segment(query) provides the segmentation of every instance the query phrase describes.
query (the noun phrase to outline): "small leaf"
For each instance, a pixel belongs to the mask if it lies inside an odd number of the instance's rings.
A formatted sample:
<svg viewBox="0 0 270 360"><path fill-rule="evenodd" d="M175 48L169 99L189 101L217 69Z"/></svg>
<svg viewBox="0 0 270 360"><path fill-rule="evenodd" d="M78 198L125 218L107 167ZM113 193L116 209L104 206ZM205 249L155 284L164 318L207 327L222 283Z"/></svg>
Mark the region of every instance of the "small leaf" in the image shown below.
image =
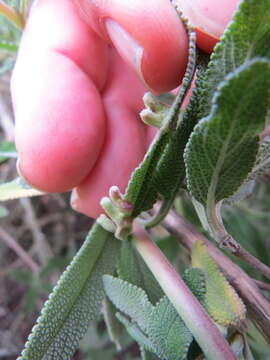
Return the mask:
<svg viewBox="0 0 270 360"><path fill-rule="evenodd" d="M63 274L48 300L45 304L37 323L33 329L20 359L21 360L61 359L65 360L70 358L78 346L79 342L87 331L91 320L95 319L99 316L100 312L101 303L104 297L104 293L102 285L102 275L114 272L116 259L119 247L119 242L115 240L112 234L105 231L100 225L95 224L90 232L83 245L71 263Z"/></svg>
<svg viewBox="0 0 270 360"><path fill-rule="evenodd" d="M206 283L205 308L213 319L219 324L223 326L235 325L236 326L245 318L246 310L244 304L235 291L218 268L214 261L208 254L206 245L202 241L197 241L193 247L192 256L192 266L193 266L202 270L204 274Z"/></svg>
<svg viewBox="0 0 270 360"><path fill-rule="evenodd" d="M109 298L120 311L129 316L132 320L136 322L141 329L146 332L149 326L149 321L151 312L153 307L144 291L136 286L129 283L120 279L107 275L103 277L104 288L106 293Z"/></svg>
<svg viewBox="0 0 270 360"><path fill-rule="evenodd" d="M172 360L176 360L185 359L190 345L193 339L193 336L187 328L175 309L167 297L163 297L155 307L151 315L151 320L149 330L149 337L157 350L157 354L161 359Z"/></svg>
<svg viewBox="0 0 270 360"><path fill-rule="evenodd" d="M103 277L105 290L108 296L118 309L126 315L118 314L117 317L125 326L130 335L144 348L155 353L161 358L167 360L174 360L185 359L187 354L188 349L193 339L192 335L189 331L173 306L170 302L167 297L163 297L155 306L152 306L147 297L146 293L141 289L125 281L107 275ZM201 272L197 270L187 275L187 282L201 286L197 280L202 280Z"/></svg>
<svg viewBox="0 0 270 360"><path fill-rule="evenodd" d="M22 178L18 178L10 182L6 183L0 185L0 201L5 201L25 197L40 196L46 194L34 188L24 182Z"/></svg>
<svg viewBox="0 0 270 360"><path fill-rule="evenodd" d="M187 145L185 153L185 159L187 170L188 189L194 197L210 211L220 200L232 196L245 181L255 162L259 142L258 133L263 130L267 111L269 104L270 70L270 62L257 59L241 67L226 79L220 88L213 101L212 109L209 116L201 120L195 128Z"/></svg>
<svg viewBox="0 0 270 360"><path fill-rule="evenodd" d="M134 285L143 289L147 293L148 297L152 304L155 304L164 294L157 281L152 274L142 259L133 247L129 241L124 241L121 248L121 251L118 263L118 273L120 278Z"/></svg>

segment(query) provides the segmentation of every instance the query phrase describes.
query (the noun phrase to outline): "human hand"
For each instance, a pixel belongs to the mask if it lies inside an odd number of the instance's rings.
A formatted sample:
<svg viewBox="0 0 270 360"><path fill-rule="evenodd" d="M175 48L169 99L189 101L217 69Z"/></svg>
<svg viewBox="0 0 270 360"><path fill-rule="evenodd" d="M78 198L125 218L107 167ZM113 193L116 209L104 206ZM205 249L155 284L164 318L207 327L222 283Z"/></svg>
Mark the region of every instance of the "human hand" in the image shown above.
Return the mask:
<svg viewBox="0 0 270 360"><path fill-rule="evenodd" d="M16 143L20 158L20 170L25 179L35 187L48 192L60 192L73 189L72 205L75 209L95 218L102 212L99 202L112 185L118 185L121 191L124 191L131 173L142 159L154 132L141 122L138 115L143 106L141 98L147 87L159 93L173 89L180 83L187 63L187 36L185 30L176 13L168 0L134 0L128 2L124 0L105 1L75 0L37 0L32 10L22 42L12 81L12 92L16 121Z"/></svg>

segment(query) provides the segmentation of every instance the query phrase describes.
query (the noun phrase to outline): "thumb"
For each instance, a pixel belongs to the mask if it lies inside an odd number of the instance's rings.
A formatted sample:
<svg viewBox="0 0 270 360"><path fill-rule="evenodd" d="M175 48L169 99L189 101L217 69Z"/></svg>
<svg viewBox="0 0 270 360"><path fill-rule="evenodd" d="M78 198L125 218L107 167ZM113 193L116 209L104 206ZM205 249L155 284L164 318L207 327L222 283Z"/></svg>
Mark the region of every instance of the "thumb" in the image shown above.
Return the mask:
<svg viewBox="0 0 270 360"><path fill-rule="evenodd" d="M171 90L179 85L186 69L188 49L188 41L185 28L172 6L169 0L94 0L73 0L85 21L103 38L114 45L122 57L137 73L147 87L157 92L163 92Z"/></svg>

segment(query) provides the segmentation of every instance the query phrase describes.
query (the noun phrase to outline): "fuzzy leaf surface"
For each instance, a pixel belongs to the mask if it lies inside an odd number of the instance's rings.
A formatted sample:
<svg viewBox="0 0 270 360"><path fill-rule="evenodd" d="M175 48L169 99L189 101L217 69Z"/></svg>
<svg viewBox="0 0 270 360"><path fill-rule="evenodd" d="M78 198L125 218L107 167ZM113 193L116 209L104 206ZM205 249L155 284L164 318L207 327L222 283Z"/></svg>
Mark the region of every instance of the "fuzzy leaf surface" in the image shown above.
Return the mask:
<svg viewBox="0 0 270 360"><path fill-rule="evenodd" d="M149 337L157 350L157 354L161 359L172 360L176 360L185 359L190 345L193 339L192 335L167 297L163 297L155 307L151 315L151 320L149 330Z"/></svg>
<svg viewBox="0 0 270 360"><path fill-rule="evenodd" d="M213 53L211 55L207 70L203 64L197 69L199 70L196 82L196 87L193 92L190 102L184 114L184 120L189 126L190 134L194 127L200 120L209 114L211 110L212 100L217 88L227 75L243 64L251 60L256 57L264 57L270 60L270 0L243 0L233 18L222 37L220 42L216 46Z"/></svg>
<svg viewBox="0 0 270 360"><path fill-rule="evenodd" d="M109 298L119 310L136 322L141 329L146 332L149 326L150 315L152 311L153 307L148 298L145 291L127 282L109 275L105 275L103 278L104 288L106 293Z"/></svg>
<svg viewBox="0 0 270 360"><path fill-rule="evenodd" d="M64 360L69 359L77 348L80 341L86 332L91 321L99 316L101 304L104 297L102 282L102 275L112 273L115 269L116 258L119 250L119 242L115 240L112 234L107 232L96 223L91 230L83 245L66 270L61 277L45 305L22 353L20 360L46 360L53 359Z"/></svg>
<svg viewBox="0 0 270 360"><path fill-rule="evenodd" d="M181 120L179 126L179 115L180 109L191 83L195 70L195 59L196 55L195 44L195 33L189 30L189 56L187 69L179 91L173 103L166 113L162 122L162 125L156 137L150 147L143 161L133 173L125 194L125 199L133 204L134 209L132 215L134 217L138 216L141 212L152 208L157 198L158 194L161 194L166 202L165 210L163 216L168 212L168 208L171 204L176 194L178 188L185 175L185 168L183 160L183 151L188 138L181 136L182 132Z"/></svg>
<svg viewBox="0 0 270 360"><path fill-rule="evenodd" d="M34 188L33 188L27 184L20 178L13 179L15 180L0 185L0 201L4 201L16 199L26 197L40 196L46 194Z"/></svg>
<svg viewBox="0 0 270 360"><path fill-rule="evenodd" d="M208 208L213 207L217 202L234 194L246 179L256 160L259 142L258 133L264 129L267 110L269 105L270 63L265 60L257 59L246 64L238 69L223 82L214 98L210 115L199 122L195 128L187 145L185 153L185 159L187 170L187 180L189 190L196 200Z"/></svg>
<svg viewBox="0 0 270 360"><path fill-rule="evenodd" d="M206 283L206 291L204 305L210 316L220 325L225 326L233 325L237 326L241 320L245 319L246 310L242 301L239 297L236 292L226 279L223 274L222 274L213 260L208 254L207 249L203 242L197 241L194 246L192 253L192 266L193 266L202 270L204 274Z"/></svg>
<svg viewBox="0 0 270 360"><path fill-rule="evenodd" d="M105 290L110 299L121 312L117 316L134 340L138 342L141 347L156 354L160 358L166 360L175 360L186 359L187 353L190 345L193 340L193 336L187 328L168 298L165 295L154 307L150 302L144 290L123 280L106 275L103 278ZM203 272L199 269L189 269L185 271L184 279L186 283L194 293L195 296L203 303L205 294L205 281Z"/></svg>

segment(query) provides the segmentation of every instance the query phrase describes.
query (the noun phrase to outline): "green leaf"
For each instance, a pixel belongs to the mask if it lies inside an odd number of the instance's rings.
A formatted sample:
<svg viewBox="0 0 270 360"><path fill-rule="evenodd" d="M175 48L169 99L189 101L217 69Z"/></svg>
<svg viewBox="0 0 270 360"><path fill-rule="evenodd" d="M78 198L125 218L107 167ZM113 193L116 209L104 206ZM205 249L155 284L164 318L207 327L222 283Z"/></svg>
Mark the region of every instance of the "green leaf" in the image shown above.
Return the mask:
<svg viewBox="0 0 270 360"><path fill-rule="evenodd" d="M107 275L103 277L105 290L110 299L121 312L125 314L117 314L118 319L122 322L131 336L145 349L153 352L162 359L171 360L185 359L187 354L188 349L193 339L192 335L188 329L167 297L163 297L155 306L152 306L143 290L125 281ZM193 269L186 272L186 281L194 288L198 286L197 295L201 300L205 288L204 279L200 270Z"/></svg>
<svg viewBox="0 0 270 360"><path fill-rule="evenodd" d="M136 217L143 211L151 209L157 198L159 193L164 199L165 204L162 209L162 213L158 216L158 222L162 219L168 211L181 182L184 178L185 174L185 169L183 159L183 151L188 138L182 136L186 131L182 118L179 114L181 105L190 86L195 70L195 34L191 31L189 32L190 42L190 50L188 66L178 94L169 110L164 113L164 105L160 106L165 116L160 130L150 147L143 161L133 174L126 190L125 199L133 205L132 217ZM153 112L152 116L158 116ZM158 103L156 108L159 108Z"/></svg>
<svg viewBox="0 0 270 360"><path fill-rule="evenodd" d="M143 289L147 293L148 297L152 304L155 304L164 294L157 281L152 274L140 256L129 241L124 241L121 248L121 251L118 263L118 274L121 279L126 281Z"/></svg>
<svg viewBox="0 0 270 360"><path fill-rule="evenodd" d="M270 50L269 46L270 40L270 0L243 0L229 25L221 39L216 46L211 56L207 71L203 63L198 68L196 87L193 92L190 102L184 114L184 120L189 124L190 132L200 119L210 114L212 101L217 88L227 75L234 71L240 66L256 57L267 57L270 61Z"/></svg>
<svg viewBox="0 0 270 360"><path fill-rule="evenodd" d="M63 274L60 279L49 299L45 304L37 323L33 329L20 359L21 360L61 359L65 360L70 358L78 346L79 342L86 332L91 321L99 316L100 312L101 303L104 297L102 282L102 275L113 273L115 269L116 258L119 250L119 242L115 240L112 234L107 232L99 225L95 224L90 232L83 245L69 266Z"/></svg>
<svg viewBox="0 0 270 360"><path fill-rule="evenodd" d="M193 266L202 270L204 274L206 283L206 293L204 303L206 309L211 317L219 324L223 326L235 325L236 327L245 317L246 311L245 306L231 285L230 285L213 260L208 254L206 245L201 241L197 241L193 247L192 256L192 266Z"/></svg>
<svg viewBox="0 0 270 360"><path fill-rule="evenodd" d="M26 184L22 178L16 178L16 179L10 182L6 183L0 185L0 201L5 201L25 197L40 196L46 194L44 193L31 187L30 185Z"/></svg>
<svg viewBox="0 0 270 360"><path fill-rule="evenodd" d="M175 309L167 297L163 297L155 307L151 315L151 320L149 330L149 337L157 350L157 354L161 359L172 360L176 360L185 359L190 345L193 339L193 336L187 328Z"/></svg>
<svg viewBox="0 0 270 360"><path fill-rule="evenodd" d="M120 279L107 275L103 276L104 289L106 293L109 298L120 311L127 315L135 321L142 330L142 331L146 332L149 327L150 314L151 314L153 307L144 291L136 286L129 283Z"/></svg>
<svg viewBox="0 0 270 360"><path fill-rule="evenodd" d="M188 188L192 195L210 211L219 201L234 194L246 179L248 174L252 169L255 162L259 142L258 133L264 128L266 115L269 104L270 65L268 61L257 59L243 66L227 77L226 81L221 85L214 99L210 115L199 122L195 128L187 145L185 153L185 159L187 170L187 176Z"/></svg>

